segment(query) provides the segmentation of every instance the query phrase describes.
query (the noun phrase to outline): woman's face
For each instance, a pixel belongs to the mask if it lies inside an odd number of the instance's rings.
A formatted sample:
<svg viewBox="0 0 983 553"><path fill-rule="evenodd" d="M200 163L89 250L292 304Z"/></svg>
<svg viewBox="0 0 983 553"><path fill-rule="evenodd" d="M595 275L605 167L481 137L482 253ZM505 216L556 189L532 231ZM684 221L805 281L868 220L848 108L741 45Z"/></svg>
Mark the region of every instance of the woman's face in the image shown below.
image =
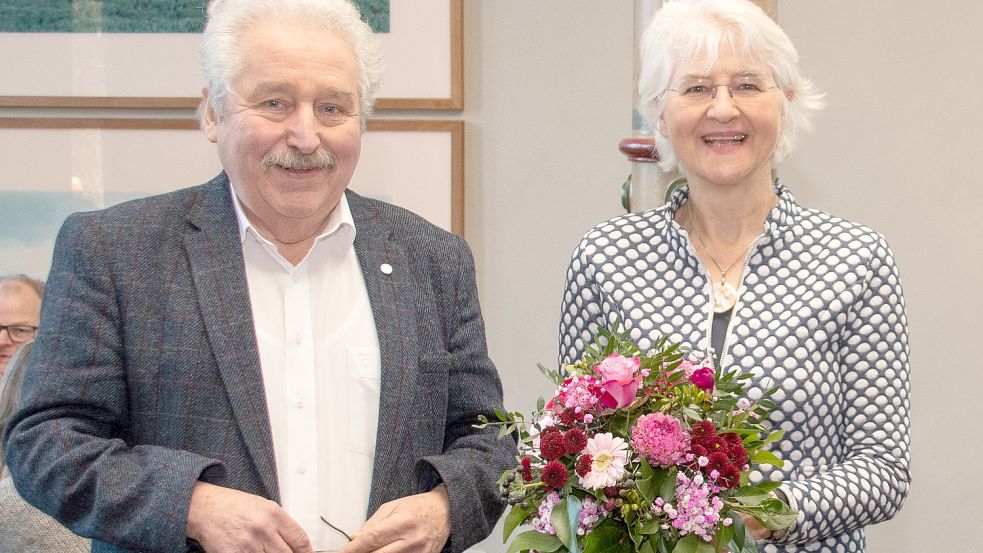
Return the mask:
<svg viewBox="0 0 983 553"><path fill-rule="evenodd" d="M705 60L699 56L690 67L682 67L673 80L664 112L659 121L658 131L670 139L676 156L682 163L690 185L703 183L725 186L771 182L771 159L781 131L782 115L781 91L776 86L770 70L762 64L752 63L737 55L729 48L723 48L714 66L707 73ZM760 93L747 95L747 89L756 86L763 88ZM713 97L700 96L699 91L713 90Z"/></svg>

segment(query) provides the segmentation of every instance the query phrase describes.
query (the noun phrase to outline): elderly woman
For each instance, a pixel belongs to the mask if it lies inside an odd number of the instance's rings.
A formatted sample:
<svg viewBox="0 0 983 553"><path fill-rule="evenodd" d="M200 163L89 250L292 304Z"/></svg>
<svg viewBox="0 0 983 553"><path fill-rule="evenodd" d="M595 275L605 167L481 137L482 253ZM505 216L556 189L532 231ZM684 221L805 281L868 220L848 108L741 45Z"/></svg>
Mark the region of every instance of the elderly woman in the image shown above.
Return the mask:
<svg viewBox="0 0 983 553"><path fill-rule="evenodd" d="M908 350L904 302L893 255L884 238L868 227L799 205L788 188L772 177L775 165L788 155L821 98L797 67L797 52L784 32L755 5L743 0L690 0L666 3L644 35L639 89L642 109L652 126L663 170L678 168L688 181L659 209L614 218L588 232L572 256L561 315L560 356L563 363L577 359L597 328L619 321L644 351L662 334L712 355L718 363L752 373L752 397L778 385L771 422L787 432L777 451L785 467L751 472L752 481L781 480L779 491L800 514L794 527L777 535L757 526L751 532L766 543L764 551L864 552L864 526L889 519L900 509L909 487Z"/></svg>
<svg viewBox="0 0 983 553"><path fill-rule="evenodd" d="M3 451L0 447L0 552L41 553L55 552L64 553L80 553L89 551L91 542L74 534L59 524L53 519L25 502L17 492L3 462ZM20 391L33 342L27 342L21 346L11 359L0 382L0 433L20 399Z"/></svg>

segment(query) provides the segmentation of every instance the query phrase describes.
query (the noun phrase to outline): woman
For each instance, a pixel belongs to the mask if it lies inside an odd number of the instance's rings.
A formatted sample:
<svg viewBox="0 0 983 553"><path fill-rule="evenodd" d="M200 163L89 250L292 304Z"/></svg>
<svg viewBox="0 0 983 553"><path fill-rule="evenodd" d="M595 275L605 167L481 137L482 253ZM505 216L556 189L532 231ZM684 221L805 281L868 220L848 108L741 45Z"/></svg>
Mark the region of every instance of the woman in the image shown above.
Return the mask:
<svg viewBox="0 0 983 553"><path fill-rule="evenodd" d="M771 551L864 551L864 526L891 518L902 505L910 481L908 443L908 348L904 303L893 256L883 237L867 227L798 205L788 188L772 178L773 168L791 151L798 131L806 127L821 98L798 70L796 50L781 29L757 7L745 0L690 0L667 3L654 18L643 39L640 84L641 108L653 127L663 170L678 168L688 181L665 206L643 213L617 217L590 230L572 256L561 315L561 362L577 359L597 328L620 321L644 351L662 334L711 354L720 364L752 373L752 397L777 384L772 424L787 431L777 450L786 465L752 472L752 480L783 481L779 491L800 514L794 527L778 535L758 526L751 531Z"/></svg>
<svg viewBox="0 0 983 553"><path fill-rule="evenodd" d="M80 553L90 551L91 542L74 534L59 524L53 519L25 502L17 492L3 462L2 449L0 449L0 512L0 551L6 552L45 553L51 552L68 553ZM0 384L0 431L4 428L12 412L20 400L20 391L33 342L26 342L11 358Z"/></svg>

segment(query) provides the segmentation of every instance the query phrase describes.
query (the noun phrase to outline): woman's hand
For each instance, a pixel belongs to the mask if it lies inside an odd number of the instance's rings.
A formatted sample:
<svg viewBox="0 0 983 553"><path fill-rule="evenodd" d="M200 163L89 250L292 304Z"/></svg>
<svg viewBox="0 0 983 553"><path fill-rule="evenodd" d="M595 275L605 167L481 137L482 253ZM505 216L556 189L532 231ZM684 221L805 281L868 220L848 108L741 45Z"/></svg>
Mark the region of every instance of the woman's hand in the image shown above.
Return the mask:
<svg viewBox="0 0 983 553"><path fill-rule="evenodd" d="M753 516L741 513L738 513L747 529L754 539L760 542L772 538L773 532L760 524Z"/></svg>

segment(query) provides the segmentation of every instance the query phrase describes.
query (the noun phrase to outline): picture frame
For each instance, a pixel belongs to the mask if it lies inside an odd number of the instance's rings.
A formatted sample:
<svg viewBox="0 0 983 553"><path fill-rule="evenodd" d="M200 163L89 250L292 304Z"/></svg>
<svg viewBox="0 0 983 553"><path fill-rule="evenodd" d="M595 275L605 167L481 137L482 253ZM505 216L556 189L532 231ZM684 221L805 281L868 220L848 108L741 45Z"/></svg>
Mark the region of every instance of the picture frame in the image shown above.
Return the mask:
<svg viewBox="0 0 983 553"><path fill-rule="evenodd" d="M65 217L72 212L103 208L116 203L206 182L222 169L214 149L192 119L109 119L106 126L95 126L99 119L27 118L0 118L0 162L6 169L0 177L0 274L19 272L42 278L47 275L55 237ZM464 122L459 120L379 120L369 120L362 142L361 158L349 188L363 195L388 201L414 211L442 228L460 234L464 233Z"/></svg>
<svg viewBox="0 0 983 553"><path fill-rule="evenodd" d="M189 109L198 106L202 84L197 52L201 34L158 33L0 33L0 73L7 77L0 82L0 107L35 108L126 108ZM390 0L390 32L381 34L386 70L376 104L377 110L463 110L463 0Z"/></svg>

